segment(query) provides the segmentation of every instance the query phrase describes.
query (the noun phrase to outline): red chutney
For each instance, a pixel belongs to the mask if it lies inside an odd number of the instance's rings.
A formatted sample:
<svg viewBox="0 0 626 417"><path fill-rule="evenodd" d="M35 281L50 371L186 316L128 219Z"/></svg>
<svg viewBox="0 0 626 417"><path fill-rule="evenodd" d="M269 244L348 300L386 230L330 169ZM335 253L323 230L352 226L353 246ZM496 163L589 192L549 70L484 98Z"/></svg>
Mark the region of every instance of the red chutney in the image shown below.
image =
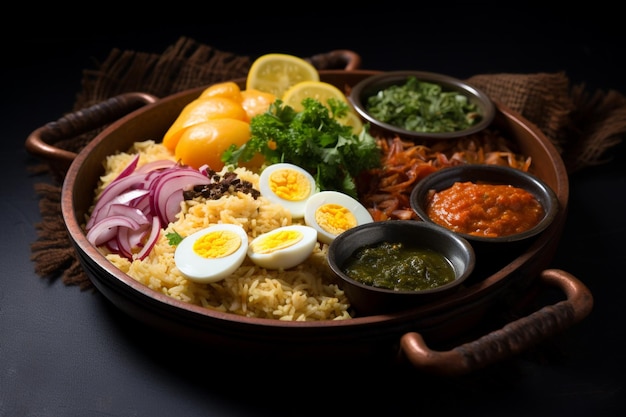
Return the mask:
<svg viewBox="0 0 626 417"><path fill-rule="evenodd" d="M506 236L526 231L536 225L544 217L544 209L537 199L529 191L509 185L479 184L468 182L456 182L449 188L438 192L432 191L429 195L429 202L425 211L433 221L456 232L470 235L490 237Z"/></svg>

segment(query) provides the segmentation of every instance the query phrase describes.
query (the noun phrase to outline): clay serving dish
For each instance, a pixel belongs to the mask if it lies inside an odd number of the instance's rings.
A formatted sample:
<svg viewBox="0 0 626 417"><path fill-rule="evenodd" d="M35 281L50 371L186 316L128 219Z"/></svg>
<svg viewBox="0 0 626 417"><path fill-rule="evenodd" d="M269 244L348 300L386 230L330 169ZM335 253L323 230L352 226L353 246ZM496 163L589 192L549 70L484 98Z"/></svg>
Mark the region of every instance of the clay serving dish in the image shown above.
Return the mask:
<svg viewBox="0 0 626 417"><path fill-rule="evenodd" d="M363 224L348 230L335 238L328 249L328 261L332 270L342 281L342 287L350 300L351 304L360 315L373 315L397 311L425 304L458 290L474 269L475 259L474 250L467 240L445 229L426 222L411 220L391 220ZM392 281L397 281L399 276L406 274L417 276L424 270L429 270L417 284L424 284L424 288L416 289L395 289L388 286L374 285L375 281L365 283L346 271L346 267L361 250L382 244L401 245L403 249L427 250L443 256L453 271L453 280L440 285L425 285L435 279L431 275L436 275L443 266L427 261L421 263L419 254L410 262L400 262L390 256L396 252L391 251L388 256L370 256L370 262L376 262L368 268L378 270L377 275L385 277L384 285ZM418 264L416 268L398 269L407 264Z"/></svg>
<svg viewBox="0 0 626 417"><path fill-rule="evenodd" d="M161 99L142 93L123 94L84 111L71 114L34 131L27 139L26 146L29 151L52 162L73 157L65 176L61 201L63 219L78 258L95 287L121 311L166 335L183 338L221 353L262 355L266 358L295 359L378 360L391 363L400 360L425 371L445 375L452 375L470 372L522 351L557 332L563 331L588 315L592 306L592 296L582 282L567 272L547 268L555 251L564 223L568 197L568 178L562 161L554 146L539 130L519 115L499 105L493 124L516 141L522 153L533 157L535 173L553 189L562 208L550 226L533 242L469 278L463 288L429 303L387 314L365 315L346 320L307 322L292 322L244 317L211 310L170 298L139 283L112 265L86 238L83 227L85 216L93 202L94 190L103 171L102 161L106 156L128 149L134 141L161 138L185 105L198 96L206 85L177 93ZM512 304L528 294L530 287L542 286L557 286L564 294L564 300L540 309L511 323L506 330L492 332L473 341L455 347L454 341L466 335L487 316L510 309ZM363 79L376 75L374 70L320 70L320 79L346 91ZM82 133L99 124L108 126L77 155L55 148L53 140ZM111 123L111 114L119 114L121 108L128 112ZM243 87L246 80L237 80ZM119 111L110 112L112 105ZM441 347L434 351L430 346Z"/></svg>
<svg viewBox="0 0 626 417"><path fill-rule="evenodd" d="M367 121L377 128L385 132L391 132L405 138L424 139L451 139L460 137L480 131L491 124L496 114L496 107L487 94L481 90L462 80L443 74L420 71L389 71L371 76L362 80L353 87L348 97L356 111ZM424 119L429 120L429 114L445 113L450 117L459 117L457 113L436 104L443 94L455 93L458 97L462 97L475 108L471 113L472 124L464 128L450 128L442 132L434 123L427 122L423 125L418 123L415 129L407 129L402 122L408 114L422 114ZM441 93L437 99L423 99L420 107L413 101L410 106L403 103L397 93L389 93L389 88L398 88L405 85L409 77L413 77L419 82L434 84L441 87ZM385 112L371 112L371 100L375 99L382 94L386 95L380 105L385 108ZM416 101L420 97L427 97L427 94L414 89L412 95ZM433 111L431 106L437 106L437 112Z"/></svg>

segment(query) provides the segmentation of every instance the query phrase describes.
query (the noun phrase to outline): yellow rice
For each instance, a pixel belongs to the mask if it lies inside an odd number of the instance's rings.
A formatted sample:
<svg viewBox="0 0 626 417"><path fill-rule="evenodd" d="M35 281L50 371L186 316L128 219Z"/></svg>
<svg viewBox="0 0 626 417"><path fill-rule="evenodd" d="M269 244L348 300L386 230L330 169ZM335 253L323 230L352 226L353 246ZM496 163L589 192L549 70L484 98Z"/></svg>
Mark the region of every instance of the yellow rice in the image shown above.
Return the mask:
<svg viewBox="0 0 626 417"><path fill-rule="evenodd" d="M293 223L289 212L279 205L272 204L262 197L255 199L248 194L240 193L236 195L228 195L216 200L201 201L197 200L182 202L178 219L162 231L158 240L148 257L143 260L129 260L101 249L110 262L136 280L157 291L179 300L212 309L245 316L293 321L338 320L350 318L349 303L344 293L335 283L326 259L327 245L318 243L309 259L301 265L288 270L266 270L255 265L248 259L231 275L219 282L207 284L196 283L185 278L174 264L175 246L170 245L166 233L175 232L184 237L210 225L221 223L241 224L251 239L275 228ZM173 155L163 146L152 141L136 142L129 152L109 156L105 162L105 172L96 191L97 195L128 165L136 153L140 153L139 165L158 159L174 159ZM237 168L236 172L241 179L249 181L258 189L258 175L243 168Z"/></svg>

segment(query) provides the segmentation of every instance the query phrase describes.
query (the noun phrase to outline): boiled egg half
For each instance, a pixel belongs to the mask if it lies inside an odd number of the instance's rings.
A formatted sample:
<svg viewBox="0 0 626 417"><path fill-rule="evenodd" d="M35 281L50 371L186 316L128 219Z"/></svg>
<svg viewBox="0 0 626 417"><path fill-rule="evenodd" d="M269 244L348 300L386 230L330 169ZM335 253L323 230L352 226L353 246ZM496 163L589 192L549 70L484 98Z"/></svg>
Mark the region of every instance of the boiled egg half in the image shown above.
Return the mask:
<svg viewBox="0 0 626 417"><path fill-rule="evenodd" d="M176 248L174 256L175 264L184 276L193 281L201 283L215 282L223 279L234 272L242 263L245 259L248 247L248 236L244 229L240 226L232 224L217 224L193 233L182 240Z"/></svg>
<svg viewBox="0 0 626 417"><path fill-rule="evenodd" d="M317 242L317 231L310 227L303 225L290 225L277 228L271 231L258 236L251 241L247 253L249 258L257 265L267 269L289 269L305 261L312 253Z"/></svg>
<svg viewBox="0 0 626 417"><path fill-rule="evenodd" d="M276 163L268 166L261 172L259 180L259 188L262 195L267 198L270 202L281 205L291 213L292 218L298 219L303 217L307 200L318 191L315 180L309 172L296 165L288 163Z"/></svg>
<svg viewBox="0 0 626 417"><path fill-rule="evenodd" d="M306 204L304 220L306 225L314 228L317 232L318 240L323 243L330 244L338 235L347 230L361 224L373 222L373 218L369 212L360 202L348 195L337 191L321 191L310 197Z"/></svg>

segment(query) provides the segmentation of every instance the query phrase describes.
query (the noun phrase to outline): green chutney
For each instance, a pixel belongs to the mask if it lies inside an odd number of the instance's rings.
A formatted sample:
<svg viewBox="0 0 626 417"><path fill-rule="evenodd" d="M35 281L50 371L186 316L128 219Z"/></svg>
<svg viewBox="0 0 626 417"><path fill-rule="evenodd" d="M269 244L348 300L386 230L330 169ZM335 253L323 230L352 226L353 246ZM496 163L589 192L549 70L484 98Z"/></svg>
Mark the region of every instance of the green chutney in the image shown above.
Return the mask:
<svg viewBox="0 0 626 417"><path fill-rule="evenodd" d="M370 286L401 291L411 291L433 289L451 282L455 280L455 270L450 261L443 255L429 248L410 247L400 243L381 242L381 243L360 248L347 259L343 267L344 273L354 280Z"/></svg>

